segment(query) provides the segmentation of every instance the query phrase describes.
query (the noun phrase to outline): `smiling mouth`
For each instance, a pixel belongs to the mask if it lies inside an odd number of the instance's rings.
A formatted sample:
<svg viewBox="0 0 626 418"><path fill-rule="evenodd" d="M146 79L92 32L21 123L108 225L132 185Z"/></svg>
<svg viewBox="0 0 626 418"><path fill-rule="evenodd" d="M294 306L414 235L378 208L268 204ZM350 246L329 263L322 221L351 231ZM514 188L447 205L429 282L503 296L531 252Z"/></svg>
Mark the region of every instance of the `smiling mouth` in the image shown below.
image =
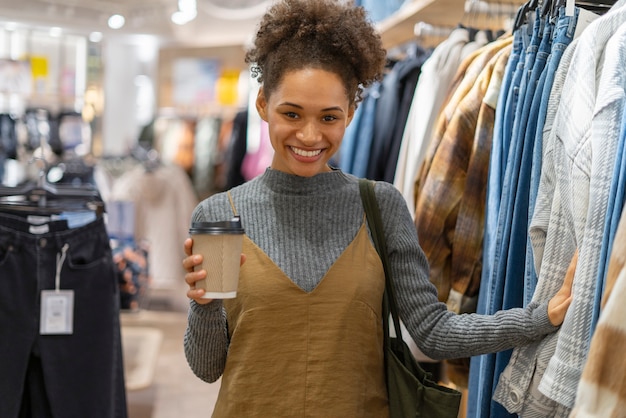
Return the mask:
<svg viewBox="0 0 626 418"><path fill-rule="evenodd" d="M320 154L322 151L321 149L317 150L309 151L294 147L290 147L293 152L297 155L304 157L314 157Z"/></svg>

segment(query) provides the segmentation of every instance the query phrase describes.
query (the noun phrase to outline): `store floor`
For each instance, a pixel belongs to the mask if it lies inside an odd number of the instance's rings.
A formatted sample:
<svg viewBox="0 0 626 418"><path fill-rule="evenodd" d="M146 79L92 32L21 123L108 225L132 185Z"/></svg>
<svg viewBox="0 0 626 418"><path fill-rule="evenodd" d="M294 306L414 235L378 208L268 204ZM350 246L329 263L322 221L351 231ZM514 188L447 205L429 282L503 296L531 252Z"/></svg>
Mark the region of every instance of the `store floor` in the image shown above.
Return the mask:
<svg viewBox="0 0 626 418"><path fill-rule="evenodd" d="M186 323L186 314L181 308L175 310L143 310L132 313L122 313L121 317L124 354L127 382L127 398L129 418L206 418L211 416L219 388L219 382L209 384L202 381L194 375L187 364L183 350L183 339Z"/></svg>

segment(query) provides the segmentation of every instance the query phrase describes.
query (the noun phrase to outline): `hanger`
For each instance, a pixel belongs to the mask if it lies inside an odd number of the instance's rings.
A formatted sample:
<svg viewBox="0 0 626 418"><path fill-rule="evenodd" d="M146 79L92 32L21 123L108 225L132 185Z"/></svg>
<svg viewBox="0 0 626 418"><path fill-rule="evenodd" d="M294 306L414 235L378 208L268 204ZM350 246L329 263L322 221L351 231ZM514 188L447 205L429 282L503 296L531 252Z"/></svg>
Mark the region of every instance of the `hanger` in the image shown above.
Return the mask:
<svg viewBox="0 0 626 418"><path fill-rule="evenodd" d="M518 10L513 26L513 32L515 32L521 28L526 22L527 24L528 14L531 10L530 5L531 7L530 0L521 6Z"/></svg>
<svg viewBox="0 0 626 418"><path fill-rule="evenodd" d="M541 16L542 18L551 17L555 17L558 15L556 14L555 13L554 4L558 1L548 0L543 0L543 3L541 7Z"/></svg>
<svg viewBox="0 0 626 418"><path fill-rule="evenodd" d="M468 31L469 41L471 42L475 40L475 36L478 31L478 29L472 25L475 23L475 17L477 13L477 8L478 0L469 0L464 2L464 7L463 14L460 21L457 26L457 28L464 29Z"/></svg>
<svg viewBox="0 0 626 418"><path fill-rule="evenodd" d="M614 0L570 0L573 1L575 6L579 7L597 14L601 15L605 13L612 8L616 1ZM560 7L566 7L569 2L566 0L551 0L550 2L551 6L550 11L550 15L557 18Z"/></svg>
<svg viewBox="0 0 626 418"><path fill-rule="evenodd" d="M98 217L105 212L105 205L96 187L90 184L85 184L80 186L64 185L53 185L45 179L46 171L43 167L38 174L37 182L28 182L22 185L14 187L8 186L0 186L0 210L27 212L33 214L51 214L65 212L87 210L95 211Z"/></svg>

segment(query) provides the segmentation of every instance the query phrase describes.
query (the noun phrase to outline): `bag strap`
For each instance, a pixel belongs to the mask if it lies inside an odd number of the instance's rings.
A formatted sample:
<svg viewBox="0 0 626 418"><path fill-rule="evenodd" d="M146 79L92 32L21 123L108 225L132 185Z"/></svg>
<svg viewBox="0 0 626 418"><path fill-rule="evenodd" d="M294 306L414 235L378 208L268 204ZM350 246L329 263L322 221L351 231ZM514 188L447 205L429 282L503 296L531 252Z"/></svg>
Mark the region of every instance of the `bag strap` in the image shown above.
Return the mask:
<svg viewBox="0 0 626 418"><path fill-rule="evenodd" d="M393 320L396 336L397 338L401 338L401 329L393 282L391 276L385 238L382 223L382 219L374 191L374 182L366 179L360 179L359 182L360 193L373 241L376 249L381 259L385 274L385 291L383 297L383 325L385 344L389 344L389 326L388 319L390 313Z"/></svg>

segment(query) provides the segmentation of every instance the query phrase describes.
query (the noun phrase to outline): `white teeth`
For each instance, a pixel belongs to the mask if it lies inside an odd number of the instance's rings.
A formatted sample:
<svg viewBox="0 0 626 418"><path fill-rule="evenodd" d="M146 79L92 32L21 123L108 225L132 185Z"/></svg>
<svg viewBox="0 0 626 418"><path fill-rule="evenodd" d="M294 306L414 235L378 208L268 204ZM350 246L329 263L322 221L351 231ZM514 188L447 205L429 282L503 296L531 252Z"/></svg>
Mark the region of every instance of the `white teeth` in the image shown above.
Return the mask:
<svg viewBox="0 0 626 418"><path fill-rule="evenodd" d="M321 150L308 151L293 147L291 147L291 148L295 154L305 157L313 157L319 155L321 152Z"/></svg>

